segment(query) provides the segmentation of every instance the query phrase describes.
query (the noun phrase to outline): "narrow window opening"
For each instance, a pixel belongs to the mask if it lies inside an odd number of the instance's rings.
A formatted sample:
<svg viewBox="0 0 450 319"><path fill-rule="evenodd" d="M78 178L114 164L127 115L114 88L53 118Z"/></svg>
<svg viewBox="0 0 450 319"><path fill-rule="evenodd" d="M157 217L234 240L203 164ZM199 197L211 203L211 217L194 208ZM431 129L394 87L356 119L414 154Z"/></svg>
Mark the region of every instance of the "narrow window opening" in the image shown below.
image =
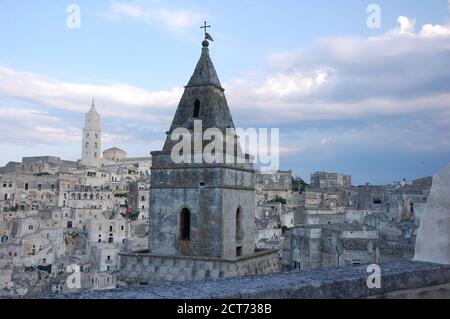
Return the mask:
<svg viewBox="0 0 450 319"><path fill-rule="evenodd" d="M242 216L242 211L241 207L239 207L236 212L236 241L242 241L243 237L243 233Z"/></svg>
<svg viewBox="0 0 450 319"><path fill-rule="evenodd" d="M194 102L194 107L193 118L197 118L199 117L200 107L200 102L197 98Z"/></svg>
<svg viewBox="0 0 450 319"><path fill-rule="evenodd" d="M184 207L181 211L180 216L180 239L184 241L189 241L190 239L190 219L191 215L188 209Z"/></svg>

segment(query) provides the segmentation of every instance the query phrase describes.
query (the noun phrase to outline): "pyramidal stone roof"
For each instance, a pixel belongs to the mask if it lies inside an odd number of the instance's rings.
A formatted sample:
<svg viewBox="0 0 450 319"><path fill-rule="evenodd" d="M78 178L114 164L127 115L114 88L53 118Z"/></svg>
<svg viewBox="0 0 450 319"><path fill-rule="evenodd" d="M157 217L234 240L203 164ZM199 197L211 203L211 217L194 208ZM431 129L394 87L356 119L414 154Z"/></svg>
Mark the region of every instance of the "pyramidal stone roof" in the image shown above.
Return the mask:
<svg viewBox="0 0 450 319"><path fill-rule="evenodd" d="M90 109L88 113L88 114L92 114L99 115L99 114L96 109L95 106L95 102L93 98Z"/></svg>
<svg viewBox="0 0 450 319"><path fill-rule="evenodd" d="M227 128L235 128L223 89L209 54L209 44L206 39L202 44L202 52L199 60L181 98L170 128L163 151L168 152L176 142L171 140L171 133L178 128L186 128L192 132L194 128L194 121L201 120L203 132L209 128L216 128L225 133Z"/></svg>
<svg viewBox="0 0 450 319"><path fill-rule="evenodd" d="M202 86L211 85L215 86L218 88L223 90L218 76L211 59L209 55L209 48L208 50L209 43L205 40L202 44L203 46L202 53L191 78L187 86L188 87Z"/></svg>

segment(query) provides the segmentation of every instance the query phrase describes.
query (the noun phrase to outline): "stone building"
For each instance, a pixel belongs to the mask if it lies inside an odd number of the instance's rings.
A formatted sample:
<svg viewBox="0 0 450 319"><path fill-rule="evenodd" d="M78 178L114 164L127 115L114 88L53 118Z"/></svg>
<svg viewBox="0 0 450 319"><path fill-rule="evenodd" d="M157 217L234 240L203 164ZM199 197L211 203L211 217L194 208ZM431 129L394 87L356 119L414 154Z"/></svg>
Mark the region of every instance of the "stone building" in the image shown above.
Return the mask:
<svg viewBox="0 0 450 319"><path fill-rule="evenodd" d="M288 269L295 269L299 270L314 269L333 266L354 265L365 263L376 263L380 261L379 250L378 246L381 245L378 232L375 228L368 226L363 226L357 223L341 223L343 224L325 225L306 225L302 227L295 227L290 232L289 240L285 244L283 255L285 258L283 260Z"/></svg>
<svg viewBox="0 0 450 319"><path fill-rule="evenodd" d="M291 170L281 171L266 170L264 171L256 171L255 176L255 199L256 205L258 205L275 200L279 199L287 201L283 205L288 209L292 209L300 205L303 200L303 195L293 189L293 178Z"/></svg>
<svg viewBox="0 0 450 319"><path fill-rule="evenodd" d="M149 195L149 188L146 183L138 182L131 182L129 185L129 206L133 212L139 212L138 220L145 221L148 225L149 213L149 206L150 202Z"/></svg>
<svg viewBox="0 0 450 319"><path fill-rule="evenodd" d="M202 44L202 53L194 72L182 96L164 145L162 151L152 152L149 231L149 253L122 254L120 276L122 280L128 283L142 283L161 280L180 281L193 279L218 278L275 271L278 267L276 251L255 252L255 235L254 212L255 208L254 187L254 171L251 156L242 153L237 136L232 132L233 146L231 150L222 144L222 151L215 150L218 156L222 155L227 160L207 162L203 156L206 144L202 139L198 142L198 137L211 128L220 131L221 136L229 136L230 129L234 129L234 125L222 87L209 54L209 43L205 40ZM189 137L194 144L193 151L183 150L182 158L187 159L178 164L172 157L172 150L178 141L179 135L173 139L172 133L181 128L185 130L184 138ZM200 124L200 133L196 130Z"/></svg>
<svg viewBox="0 0 450 319"><path fill-rule="evenodd" d="M119 162L124 159L127 158L127 153L123 150L116 147L114 147L103 151L103 161L109 160L110 161L113 163L115 163Z"/></svg>
<svg viewBox="0 0 450 319"><path fill-rule="evenodd" d="M294 215L294 227L287 232L287 239L284 244L283 261L287 268L305 269L371 262L385 262L411 258L414 252L415 237L429 192L430 186L430 179L426 178L414 181L411 186L404 180L402 184L390 185L369 185L353 186L349 184L351 177L335 173L322 173L311 174L311 184L306 188L304 204L297 208Z"/></svg>
<svg viewBox="0 0 450 319"><path fill-rule="evenodd" d="M293 188L293 178L291 170L283 171L266 170L262 171L256 171L255 176L255 214L256 236L255 241L257 248L266 249L276 249L280 251L283 246L284 235L286 230L293 227L294 212L301 204L304 200L303 194Z"/></svg>
<svg viewBox="0 0 450 319"><path fill-rule="evenodd" d="M317 172L311 175L311 182L310 187L317 189L322 189L342 187L351 187L351 176L346 175L337 173Z"/></svg>
<svg viewBox="0 0 450 319"><path fill-rule="evenodd" d="M177 128L186 128L194 136L194 121L201 121L203 132L210 128L217 128L225 135L227 129L235 127L228 107L224 92L209 55L208 42L204 41L201 57L181 99L162 151L152 152L153 161L150 198L151 210L149 248L152 253L159 255L186 255L231 258L245 256L254 253L254 225L253 221L254 203L254 171L248 155L238 154L238 150L232 151L233 163L219 164L215 162L211 164L204 162L191 164L187 163L175 164L171 152L175 144L171 135ZM243 163L238 163L238 156L245 156Z"/></svg>

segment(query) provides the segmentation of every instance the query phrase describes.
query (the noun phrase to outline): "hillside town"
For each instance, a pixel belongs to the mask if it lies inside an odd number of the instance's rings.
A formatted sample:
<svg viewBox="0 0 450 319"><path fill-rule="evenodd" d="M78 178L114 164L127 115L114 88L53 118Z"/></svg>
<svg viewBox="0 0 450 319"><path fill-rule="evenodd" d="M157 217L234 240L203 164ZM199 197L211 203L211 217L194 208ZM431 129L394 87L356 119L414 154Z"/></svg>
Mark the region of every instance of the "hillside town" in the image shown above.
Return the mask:
<svg viewBox="0 0 450 319"><path fill-rule="evenodd" d="M21 162L10 162L0 170L0 296L16 296L39 293L43 291L64 292L83 290L113 289L119 284L117 277L120 252L148 249L149 207L151 157L128 158L126 152L116 147L103 151L100 158L100 118L93 104L86 118L86 126L84 130L83 155L80 161L68 161L54 156L24 157ZM277 250L282 269L314 269L323 267L407 259L413 257L416 232L431 186L431 177L412 181L411 185L404 181L391 185L372 185L352 186L351 177L342 174L319 172L312 175L309 185L294 176L291 171L258 171L255 175L255 248ZM79 265L81 286L73 289L67 282L70 265ZM97 127L89 126L96 121Z"/></svg>
<svg viewBox="0 0 450 319"><path fill-rule="evenodd" d="M49 290L62 291L67 288L67 267L71 265L79 266L81 281L81 289L101 289L115 287L119 251L141 249L147 247L149 200L149 189L151 157L129 158L126 152L118 148L105 149L100 157L101 141L100 118L93 103L91 109L86 116L86 125L83 131L83 155L80 161L67 161L57 157L47 156L22 158L22 162L10 162L0 169L0 215L0 268L0 290L2 296L21 295Z"/></svg>
<svg viewBox="0 0 450 319"><path fill-rule="evenodd" d="M114 147L102 151L101 119L93 100L91 107L85 117L80 160L71 161L55 156L24 157L21 162L10 162L0 169L0 297L34 296L43 293L67 293L86 290L105 290L131 284L148 284L153 281L180 281L274 272L284 270L301 270L409 259L413 257L416 234L431 187L432 177L410 181L405 180L389 185L353 185L351 176L338 173L320 172L312 174L308 184L290 171L255 171L246 153L242 163L217 167L206 163L191 165L172 164L168 153L173 143L168 136L163 150L137 158L130 158L124 150ZM192 119L202 119L205 127L216 127L223 130L234 126L222 88L208 52L208 40L202 42L202 55L182 98L170 130L180 127L192 128Z"/></svg>

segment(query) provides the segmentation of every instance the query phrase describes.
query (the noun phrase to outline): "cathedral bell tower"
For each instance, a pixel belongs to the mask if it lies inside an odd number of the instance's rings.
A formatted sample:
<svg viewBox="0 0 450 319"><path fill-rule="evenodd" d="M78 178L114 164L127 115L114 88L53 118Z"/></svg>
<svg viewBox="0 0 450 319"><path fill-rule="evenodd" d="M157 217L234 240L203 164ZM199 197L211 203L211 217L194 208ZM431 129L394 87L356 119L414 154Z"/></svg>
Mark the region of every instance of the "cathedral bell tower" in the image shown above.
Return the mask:
<svg viewBox="0 0 450 319"><path fill-rule="evenodd" d="M232 150L224 148L220 152L234 160L221 163L211 163L202 158L200 162L184 163L175 163L170 154L178 141L173 139L173 132L179 128L183 129L193 136L196 124L201 121L201 133L210 128L217 129L225 135L229 129L234 129L234 125L224 92L209 54L209 40L213 39L205 31L205 39L202 43L202 52L193 74L185 88L166 138L162 151L152 152L149 233L149 251L151 255L213 257L227 259L232 259L250 255L255 253L254 234L255 230L254 219L254 171L250 156L242 153L237 139ZM206 143L202 142L200 152L204 149Z"/></svg>
<svg viewBox="0 0 450 319"><path fill-rule="evenodd" d="M101 165L101 137L100 116L96 109L94 100L92 100L92 104L90 110L85 116L85 125L83 129L82 148L82 155L81 164L88 167L94 167L99 168Z"/></svg>

